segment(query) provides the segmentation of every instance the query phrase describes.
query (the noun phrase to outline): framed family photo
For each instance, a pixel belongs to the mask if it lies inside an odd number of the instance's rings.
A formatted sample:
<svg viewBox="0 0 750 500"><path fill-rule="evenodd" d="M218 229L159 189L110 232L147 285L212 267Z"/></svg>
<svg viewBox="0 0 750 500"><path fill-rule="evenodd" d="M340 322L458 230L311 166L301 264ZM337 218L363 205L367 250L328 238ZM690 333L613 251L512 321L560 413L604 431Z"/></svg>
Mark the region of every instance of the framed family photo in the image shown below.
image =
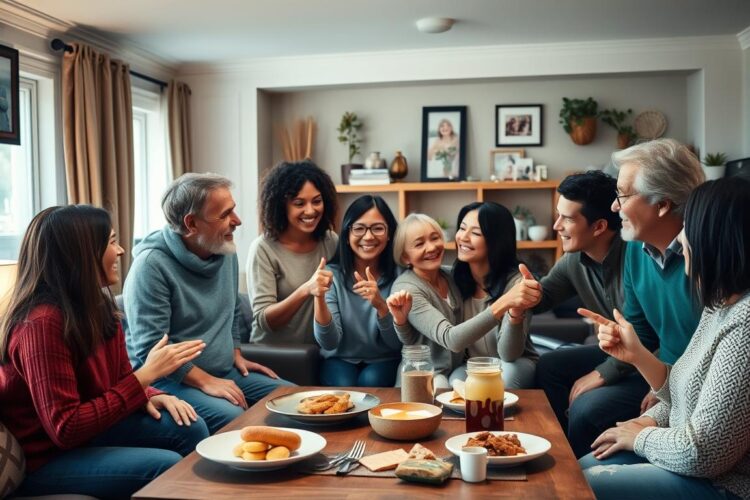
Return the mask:
<svg viewBox="0 0 750 500"><path fill-rule="evenodd" d="M0 143L20 145L19 114L19 54L18 50L2 45L0 45Z"/></svg>
<svg viewBox="0 0 750 500"><path fill-rule="evenodd" d="M542 131L542 105L496 105L496 143L497 147L510 146L541 146L543 142Z"/></svg>
<svg viewBox="0 0 750 500"><path fill-rule="evenodd" d="M465 179L466 159L466 138L467 134L466 117L467 106L452 106L448 107L423 107L421 180L425 182L446 181L457 181Z"/></svg>
<svg viewBox="0 0 750 500"><path fill-rule="evenodd" d="M490 178L497 180L516 180L517 176L519 162L525 157L525 149L495 149L490 152Z"/></svg>

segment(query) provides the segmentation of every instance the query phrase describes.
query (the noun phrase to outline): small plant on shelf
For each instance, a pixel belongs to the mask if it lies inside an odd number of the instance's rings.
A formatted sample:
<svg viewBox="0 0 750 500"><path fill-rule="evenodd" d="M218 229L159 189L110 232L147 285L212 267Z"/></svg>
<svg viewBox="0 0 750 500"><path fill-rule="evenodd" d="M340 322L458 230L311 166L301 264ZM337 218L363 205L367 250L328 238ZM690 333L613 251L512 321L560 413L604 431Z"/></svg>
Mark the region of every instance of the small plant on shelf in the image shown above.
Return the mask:
<svg viewBox="0 0 750 500"><path fill-rule="evenodd" d="M599 115L604 123L610 126L616 130L618 134L618 148L623 149L629 146L634 141L637 136L632 126L625 123L626 119L632 114L632 109L627 109L626 111L622 111L615 109L608 109L601 112Z"/></svg>
<svg viewBox="0 0 750 500"><path fill-rule="evenodd" d="M723 166L727 162L728 158L727 154L721 153L707 153L704 157L703 164L707 166Z"/></svg>
<svg viewBox="0 0 750 500"><path fill-rule="evenodd" d="M590 143L594 139L596 131L596 121L598 114L598 103L591 97L584 100L575 98L571 99L563 96L563 105L559 113L560 122L575 144L584 145Z"/></svg>
<svg viewBox="0 0 750 500"><path fill-rule="evenodd" d="M513 217L524 222L528 226L535 225L536 221L530 209L526 207L518 205L515 208L513 212Z"/></svg>
<svg viewBox="0 0 750 500"><path fill-rule="evenodd" d="M348 160L351 165L354 158L361 154L360 145L363 139L358 134L363 125L359 119L356 113L346 111L343 115L339 126L337 130L339 134L338 138L339 142L348 144Z"/></svg>

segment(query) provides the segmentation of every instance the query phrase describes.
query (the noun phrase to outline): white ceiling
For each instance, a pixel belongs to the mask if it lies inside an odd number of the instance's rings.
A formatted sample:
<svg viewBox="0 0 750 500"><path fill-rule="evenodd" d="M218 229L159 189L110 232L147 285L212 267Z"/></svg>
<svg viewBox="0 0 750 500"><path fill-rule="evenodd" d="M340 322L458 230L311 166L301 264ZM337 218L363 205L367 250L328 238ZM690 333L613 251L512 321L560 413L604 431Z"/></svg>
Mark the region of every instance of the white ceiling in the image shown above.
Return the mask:
<svg viewBox="0 0 750 500"><path fill-rule="evenodd" d="M118 41L127 41L173 62L201 62L316 54L493 45L721 35L735 35L750 26L750 0L126 0L15 0L20 3L58 19L100 32ZM454 17L458 21L450 32L438 35L420 34L415 27L416 20L426 16Z"/></svg>

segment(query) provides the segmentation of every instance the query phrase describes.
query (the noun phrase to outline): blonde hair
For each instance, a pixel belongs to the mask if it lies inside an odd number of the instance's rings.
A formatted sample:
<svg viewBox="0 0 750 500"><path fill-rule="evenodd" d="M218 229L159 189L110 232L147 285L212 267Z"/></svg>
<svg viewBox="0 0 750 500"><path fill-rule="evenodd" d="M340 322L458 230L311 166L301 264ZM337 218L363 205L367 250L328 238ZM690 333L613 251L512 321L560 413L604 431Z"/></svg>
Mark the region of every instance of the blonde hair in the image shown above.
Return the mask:
<svg viewBox="0 0 750 500"><path fill-rule="evenodd" d="M442 229L436 221L428 215L419 213L411 213L398 225L393 241L393 253L394 261L403 266L406 265L403 259L404 250L406 246L407 236L411 228L417 225L428 225L438 232L442 236Z"/></svg>

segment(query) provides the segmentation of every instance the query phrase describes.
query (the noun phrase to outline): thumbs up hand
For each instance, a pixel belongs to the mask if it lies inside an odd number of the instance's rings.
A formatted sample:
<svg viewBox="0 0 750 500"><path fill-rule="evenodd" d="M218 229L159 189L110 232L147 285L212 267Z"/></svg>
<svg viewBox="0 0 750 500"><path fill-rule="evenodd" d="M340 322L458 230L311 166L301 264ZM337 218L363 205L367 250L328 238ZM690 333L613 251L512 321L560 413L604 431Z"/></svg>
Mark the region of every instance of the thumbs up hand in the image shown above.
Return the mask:
<svg viewBox="0 0 750 500"><path fill-rule="evenodd" d="M325 269L326 263L325 257L322 257L318 267L309 280L304 285L310 295L318 297L324 296L325 294L330 288L333 278L333 273L330 271Z"/></svg>

